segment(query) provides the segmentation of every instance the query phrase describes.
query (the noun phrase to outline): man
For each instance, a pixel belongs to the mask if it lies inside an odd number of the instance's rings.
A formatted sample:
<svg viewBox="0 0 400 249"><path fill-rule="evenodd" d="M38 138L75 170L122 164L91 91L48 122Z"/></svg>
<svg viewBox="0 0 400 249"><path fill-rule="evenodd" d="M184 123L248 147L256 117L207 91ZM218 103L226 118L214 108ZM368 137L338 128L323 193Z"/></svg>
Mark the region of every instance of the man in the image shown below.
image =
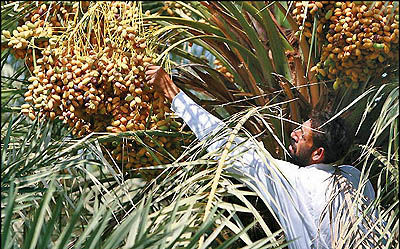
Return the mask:
<svg viewBox="0 0 400 249"><path fill-rule="evenodd" d="M247 185L255 191L272 209L276 215L288 241L292 241L289 245L289 249L324 248L376 248L371 241L358 244L362 236L373 237L369 229L372 223L367 219L357 219L361 212L376 197L370 181L360 181L360 171L351 166L343 166L335 167L330 164L341 158L347 151L350 145L346 128L340 119L335 119L327 123L330 117L327 113L313 113L312 117L291 133L291 142L289 150L293 163L262 156L259 152L269 153L255 140L246 140L239 138L235 140L237 147L232 151L230 160L232 167L228 171L247 177ZM159 66L149 65L146 71L146 79L168 98L172 104L171 109L186 122L197 137L201 141L226 127L223 122L200 107L175 85L166 72ZM224 146L226 138L217 138L208 146L207 151L214 151ZM362 191L357 191L359 184ZM352 226L359 227L355 231Z"/></svg>

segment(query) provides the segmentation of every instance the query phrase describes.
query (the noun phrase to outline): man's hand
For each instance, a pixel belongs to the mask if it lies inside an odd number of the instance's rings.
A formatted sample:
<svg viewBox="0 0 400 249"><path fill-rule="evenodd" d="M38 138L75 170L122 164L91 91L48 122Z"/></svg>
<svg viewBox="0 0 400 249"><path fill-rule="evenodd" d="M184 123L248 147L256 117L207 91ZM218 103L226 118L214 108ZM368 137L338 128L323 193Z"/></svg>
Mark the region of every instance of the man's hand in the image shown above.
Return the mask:
<svg viewBox="0 0 400 249"><path fill-rule="evenodd" d="M145 75L146 75L146 79L151 86L152 83L156 89L157 90L164 94L165 98L166 97L171 103L173 99L180 91L180 90L174 83L169 76L162 67L153 65L149 65L146 70Z"/></svg>

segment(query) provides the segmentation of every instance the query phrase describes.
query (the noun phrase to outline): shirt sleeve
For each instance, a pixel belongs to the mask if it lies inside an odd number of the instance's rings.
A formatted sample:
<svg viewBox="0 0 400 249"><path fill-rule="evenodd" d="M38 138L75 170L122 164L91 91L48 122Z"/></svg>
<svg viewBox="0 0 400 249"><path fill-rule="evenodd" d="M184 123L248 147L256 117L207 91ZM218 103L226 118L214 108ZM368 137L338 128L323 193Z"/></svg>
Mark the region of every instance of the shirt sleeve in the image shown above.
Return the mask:
<svg viewBox="0 0 400 249"><path fill-rule="evenodd" d="M224 127L224 122L219 119L205 110L196 103L190 98L181 90L175 97L172 102L171 108L174 113L181 117L194 133L199 140L202 140L213 131L217 131Z"/></svg>

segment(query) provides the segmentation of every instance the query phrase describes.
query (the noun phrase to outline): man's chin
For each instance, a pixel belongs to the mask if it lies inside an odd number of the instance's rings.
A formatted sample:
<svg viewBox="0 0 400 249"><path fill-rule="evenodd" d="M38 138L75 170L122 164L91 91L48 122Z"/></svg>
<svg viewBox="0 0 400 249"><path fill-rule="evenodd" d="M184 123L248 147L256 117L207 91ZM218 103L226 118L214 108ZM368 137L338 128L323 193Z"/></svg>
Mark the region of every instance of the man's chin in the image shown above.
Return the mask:
<svg viewBox="0 0 400 249"><path fill-rule="evenodd" d="M292 163L298 166L303 167L307 166L306 162L303 160L302 160L297 156L290 152L291 153L289 153L291 157L290 157L288 161L291 163Z"/></svg>

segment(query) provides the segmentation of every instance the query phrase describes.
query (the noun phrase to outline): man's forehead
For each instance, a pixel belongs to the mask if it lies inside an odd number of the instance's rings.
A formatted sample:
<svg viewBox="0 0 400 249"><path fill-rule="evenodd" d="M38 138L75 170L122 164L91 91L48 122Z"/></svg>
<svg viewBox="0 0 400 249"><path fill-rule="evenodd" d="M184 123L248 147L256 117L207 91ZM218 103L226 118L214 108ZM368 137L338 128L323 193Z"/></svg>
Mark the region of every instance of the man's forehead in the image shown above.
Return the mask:
<svg viewBox="0 0 400 249"><path fill-rule="evenodd" d="M312 128L312 123L311 119L309 119L305 121L301 126L302 129L303 127L303 130L309 130L311 132L315 132L322 133L324 132L319 129L320 128L315 127L317 128Z"/></svg>
<svg viewBox="0 0 400 249"><path fill-rule="evenodd" d="M309 119L305 121L297 128L306 129L311 129L311 120Z"/></svg>
<svg viewBox="0 0 400 249"><path fill-rule="evenodd" d="M293 130L297 130L301 129L304 133L306 131L313 132L311 131L315 129L312 129L311 119L309 119L305 121L296 128Z"/></svg>
<svg viewBox="0 0 400 249"><path fill-rule="evenodd" d="M310 127L311 129L311 119L307 119L309 120L304 121L302 125L304 127Z"/></svg>

